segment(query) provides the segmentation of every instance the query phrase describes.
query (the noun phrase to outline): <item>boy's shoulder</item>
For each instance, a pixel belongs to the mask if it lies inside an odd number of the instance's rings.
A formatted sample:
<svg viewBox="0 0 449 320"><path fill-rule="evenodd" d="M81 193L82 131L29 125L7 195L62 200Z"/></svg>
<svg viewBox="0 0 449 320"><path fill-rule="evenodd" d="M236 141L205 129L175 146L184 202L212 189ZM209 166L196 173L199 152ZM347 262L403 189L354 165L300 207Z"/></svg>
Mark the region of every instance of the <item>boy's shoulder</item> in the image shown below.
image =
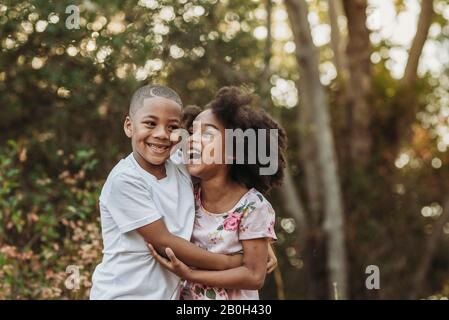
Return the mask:
<svg viewBox="0 0 449 320"><path fill-rule="evenodd" d="M124 159L120 160L114 167L109 174L107 180L115 181L115 180L119 181L124 180L126 180L126 178L136 179L140 180L141 176L134 164L132 162L129 156Z"/></svg>
<svg viewBox="0 0 449 320"><path fill-rule="evenodd" d="M124 192L129 189L139 188L143 188L147 189L147 185L141 175L135 167L129 157L128 157L119 161L110 172L103 187L101 194L103 197L108 194L113 190L118 190Z"/></svg>

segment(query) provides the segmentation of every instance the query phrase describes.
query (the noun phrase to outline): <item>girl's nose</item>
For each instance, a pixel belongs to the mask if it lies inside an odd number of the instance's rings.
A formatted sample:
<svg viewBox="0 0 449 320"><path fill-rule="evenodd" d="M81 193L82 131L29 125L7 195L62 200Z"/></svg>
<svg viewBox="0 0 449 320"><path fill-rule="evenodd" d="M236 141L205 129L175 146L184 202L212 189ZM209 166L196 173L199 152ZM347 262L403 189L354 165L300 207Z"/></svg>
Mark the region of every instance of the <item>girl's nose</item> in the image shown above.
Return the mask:
<svg viewBox="0 0 449 320"><path fill-rule="evenodd" d="M193 149L200 150L202 149L201 136L201 127L197 127L193 132L188 138L187 141L187 145L189 149Z"/></svg>

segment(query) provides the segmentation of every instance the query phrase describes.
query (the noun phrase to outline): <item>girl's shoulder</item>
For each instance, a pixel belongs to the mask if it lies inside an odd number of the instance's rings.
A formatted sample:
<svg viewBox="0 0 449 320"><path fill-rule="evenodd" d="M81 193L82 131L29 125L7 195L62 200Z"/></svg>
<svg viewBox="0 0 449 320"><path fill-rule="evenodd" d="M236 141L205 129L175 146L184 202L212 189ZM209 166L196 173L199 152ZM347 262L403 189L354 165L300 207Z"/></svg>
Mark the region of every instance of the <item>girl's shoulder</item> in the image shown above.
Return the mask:
<svg viewBox="0 0 449 320"><path fill-rule="evenodd" d="M254 188L252 188L243 196L239 202L239 208L243 209L247 208L251 209L250 211L263 209L268 211L273 212L273 209L271 204L261 192Z"/></svg>
<svg viewBox="0 0 449 320"><path fill-rule="evenodd" d="M239 225L239 240L247 240L259 238L270 238L274 240L277 239L274 231L275 219L275 212L269 202L262 193L255 189L251 189L245 196L245 199L241 205L236 211L240 220Z"/></svg>
<svg viewBox="0 0 449 320"><path fill-rule="evenodd" d="M242 198L242 200L254 202L255 205L271 205L270 203L263 194L256 189L255 188L251 188Z"/></svg>

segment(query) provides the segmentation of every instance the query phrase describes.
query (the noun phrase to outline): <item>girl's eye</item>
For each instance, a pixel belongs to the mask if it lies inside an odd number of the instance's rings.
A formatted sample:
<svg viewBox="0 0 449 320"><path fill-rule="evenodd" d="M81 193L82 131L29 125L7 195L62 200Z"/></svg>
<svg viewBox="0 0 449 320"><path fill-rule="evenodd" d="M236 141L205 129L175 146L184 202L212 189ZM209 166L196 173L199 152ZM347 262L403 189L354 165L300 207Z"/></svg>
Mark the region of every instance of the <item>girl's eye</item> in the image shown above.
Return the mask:
<svg viewBox="0 0 449 320"><path fill-rule="evenodd" d="M212 139L213 135L213 133L209 132L204 132L202 136L204 137L202 138L208 139Z"/></svg>
<svg viewBox="0 0 449 320"><path fill-rule="evenodd" d="M179 126L173 125L171 126L168 127L168 128L170 132L174 131L179 129Z"/></svg>
<svg viewBox="0 0 449 320"><path fill-rule="evenodd" d="M156 125L156 123L154 122L147 122L146 125L150 128L154 128Z"/></svg>

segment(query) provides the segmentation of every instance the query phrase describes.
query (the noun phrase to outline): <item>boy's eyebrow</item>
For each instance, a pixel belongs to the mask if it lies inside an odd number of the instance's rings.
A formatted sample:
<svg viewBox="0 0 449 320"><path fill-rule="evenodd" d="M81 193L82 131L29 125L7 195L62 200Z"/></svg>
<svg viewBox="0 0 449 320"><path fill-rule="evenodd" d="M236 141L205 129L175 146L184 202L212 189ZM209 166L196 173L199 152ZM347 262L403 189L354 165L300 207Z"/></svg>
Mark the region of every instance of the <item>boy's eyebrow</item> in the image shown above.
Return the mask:
<svg viewBox="0 0 449 320"><path fill-rule="evenodd" d="M142 117L142 120L145 120L151 118L156 120L160 119L156 116L152 115L146 115ZM176 117L168 119L168 121L173 121L180 122L180 119Z"/></svg>
<svg viewBox="0 0 449 320"><path fill-rule="evenodd" d="M148 118L159 119L157 116L151 115L146 115L142 117L142 120L144 120Z"/></svg>

